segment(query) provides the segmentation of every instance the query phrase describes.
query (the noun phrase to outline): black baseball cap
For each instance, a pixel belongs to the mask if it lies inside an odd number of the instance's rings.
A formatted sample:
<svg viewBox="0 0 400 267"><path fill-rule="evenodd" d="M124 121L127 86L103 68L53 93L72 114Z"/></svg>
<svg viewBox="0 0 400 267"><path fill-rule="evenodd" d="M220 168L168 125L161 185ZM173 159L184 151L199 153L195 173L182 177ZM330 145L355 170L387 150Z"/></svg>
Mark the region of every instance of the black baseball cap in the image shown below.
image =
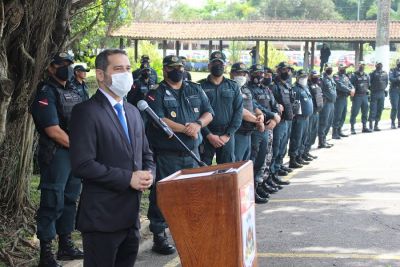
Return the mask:
<svg viewBox="0 0 400 267"><path fill-rule="evenodd" d="M71 63L72 65L73 61L73 57L69 54L66 52L61 52L59 53L58 53L54 56L53 57L51 63L53 64L57 64L57 65L61 64L65 61L67 61Z"/></svg>
<svg viewBox="0 0 400 267"><path fill-rule="evenodd" d="M148 55L142 55L141 57L141 61L139 62L144 63L146 62L147 63L151 62L150 61L150 59Z"/></svg>
<svg viewBox="0 0 400 267"><path fill-rule="evenodd" d="M226 61L226 57L225 54L220 51L215 51L211 53L209 60L210 63L215 61L218 60L222 62L223 63L227 62Z"/></svg>
<svg viewBox="0 0 400 267"><path fill-rule="evenodd" d="M82 65L75 65L73 70L75 71L73 72L77 71L88 72L91 70L88 68L84 68L84 66Z"/></svg>
<svg viewBox="0 0 400 267"><path fill-rule="evenodd" d="M231 72L247 72L247 73L249 72L245 64L241 62L236 62L238 63L234 63L231 67Z"/></svg>
<svg viewBox="0 0 400 267"><path fill-rule="evenodd" d="M296 72L296 77L298 78L307 77L308 75L308 73L303 69L299 70Z"/></svg>
<svg viewBox="0 0 400 267"><path fill-rule="evenodd" d="M291 68L291 67L287 62L283 61L284 62L280 62L277 66L277 69L287 68Z"/></svg>
<svg viewBox="0 0 400 267"><path fill-rule="evenodd" d="M183 65L182 61L180 57L175 55L169 55L165 57L164 56L163 62L163 66L183 66Z"/></svg>

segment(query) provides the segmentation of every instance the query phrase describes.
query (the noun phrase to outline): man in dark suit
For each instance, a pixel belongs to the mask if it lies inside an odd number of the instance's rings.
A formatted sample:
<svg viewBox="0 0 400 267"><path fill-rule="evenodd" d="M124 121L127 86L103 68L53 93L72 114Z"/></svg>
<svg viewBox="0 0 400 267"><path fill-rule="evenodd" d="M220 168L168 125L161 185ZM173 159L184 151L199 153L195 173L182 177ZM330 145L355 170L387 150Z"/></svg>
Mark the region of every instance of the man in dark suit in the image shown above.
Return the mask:
<svg viewBox="0 0 400 267"><path fill-rule="evenodd" d="M130 65L128 57L123 50L105 50L98 55L95 62L96 68L96 78L100 87L91 99L74 107L71 120L70 142L72 170L78 177L82 177L83 187L77 217L77 228L82 232L84 252L84 266L111 266L126 267L134 265L138 251L139 239L139 211L141 192L147 189L152 185L155 166L145 133L139 110L122 99L132 87L132 76L130 72Z"/></svg>

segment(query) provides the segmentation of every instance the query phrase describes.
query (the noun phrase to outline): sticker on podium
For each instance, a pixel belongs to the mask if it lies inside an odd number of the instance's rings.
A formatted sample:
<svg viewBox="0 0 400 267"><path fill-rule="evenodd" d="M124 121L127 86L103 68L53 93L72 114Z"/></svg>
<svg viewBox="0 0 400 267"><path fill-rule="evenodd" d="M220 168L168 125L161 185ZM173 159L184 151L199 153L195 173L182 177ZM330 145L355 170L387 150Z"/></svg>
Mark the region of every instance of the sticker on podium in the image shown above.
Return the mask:
<svg viewBox="0 0 400 267"><path fill-rule="evenodd" d="M253 262L255 258L256 254L256 242L255 219L255 214L254 191L254 186L252 181L240 188L240 196L241 218L242 228L243 260L243 267L249 267L253 266Z"/></svg>

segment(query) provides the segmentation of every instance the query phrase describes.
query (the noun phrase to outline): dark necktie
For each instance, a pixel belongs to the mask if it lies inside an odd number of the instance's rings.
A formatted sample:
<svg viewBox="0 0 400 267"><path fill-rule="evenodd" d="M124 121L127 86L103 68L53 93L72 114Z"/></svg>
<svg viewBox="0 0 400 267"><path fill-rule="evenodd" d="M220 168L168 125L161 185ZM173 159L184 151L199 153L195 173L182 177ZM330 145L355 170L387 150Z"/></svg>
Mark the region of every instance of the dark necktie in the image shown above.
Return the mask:
<svg viewBox="0 0 400 267"><path fill-rule="evenodd" d="M114 107L117 112L118 118L122 127L123 127L124 131L129 142L130 143L129 133L128 130L127 123L124 116L122 111L123 107L120 103L118 103L114 105Z"/></svg>

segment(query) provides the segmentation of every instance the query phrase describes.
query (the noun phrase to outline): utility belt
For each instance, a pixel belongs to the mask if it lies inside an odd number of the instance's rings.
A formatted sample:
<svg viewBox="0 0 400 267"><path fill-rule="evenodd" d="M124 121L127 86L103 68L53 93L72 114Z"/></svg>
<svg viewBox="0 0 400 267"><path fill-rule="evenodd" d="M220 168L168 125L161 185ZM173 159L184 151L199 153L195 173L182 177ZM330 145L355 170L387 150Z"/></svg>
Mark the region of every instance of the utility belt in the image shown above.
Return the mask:
<svg viewBox="0 0 400 267"><path fill-rule="evenodd" d="M367 95L367 92L357 92L356 91L355 96L363 96Z"/></svg>
<svg viewBox="0 0 400 267"><path fill-rule="evenodd" d="M208 126L209 130L213 133L225 133L228 127L227 125L222 125L224 126Z"/></svg>
<svg viewBox="0 0 400 267"><path fill-rule="evenodd" d="M175 151L169 150L155 149L154 152L156 156L159 155L166 155L180 157L187 157L191 156L189 152L185 151Z"/></svg>

